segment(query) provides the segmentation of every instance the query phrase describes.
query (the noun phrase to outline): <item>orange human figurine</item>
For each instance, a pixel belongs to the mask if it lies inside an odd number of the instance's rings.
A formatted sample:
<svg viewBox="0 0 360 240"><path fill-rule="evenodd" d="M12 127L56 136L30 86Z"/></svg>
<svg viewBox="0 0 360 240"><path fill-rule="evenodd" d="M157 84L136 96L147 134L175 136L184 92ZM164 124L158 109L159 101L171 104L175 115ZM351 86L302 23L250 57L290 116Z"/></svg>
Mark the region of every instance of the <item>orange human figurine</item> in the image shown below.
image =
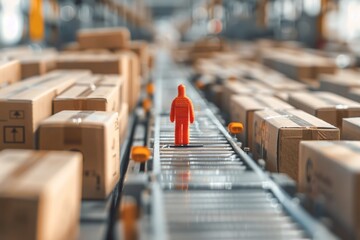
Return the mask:
<svg viewBox="0 0 360 240"><path fill-rule="evenodd" d="M178 87L178 96L173 100L171 108L170 117L170 121L173 122L175 121L175 146L184 145L189 145L189 122L193 123L195 118L194 113L193 105L191 101L185 94L185 86L181 84Z"/></svg>

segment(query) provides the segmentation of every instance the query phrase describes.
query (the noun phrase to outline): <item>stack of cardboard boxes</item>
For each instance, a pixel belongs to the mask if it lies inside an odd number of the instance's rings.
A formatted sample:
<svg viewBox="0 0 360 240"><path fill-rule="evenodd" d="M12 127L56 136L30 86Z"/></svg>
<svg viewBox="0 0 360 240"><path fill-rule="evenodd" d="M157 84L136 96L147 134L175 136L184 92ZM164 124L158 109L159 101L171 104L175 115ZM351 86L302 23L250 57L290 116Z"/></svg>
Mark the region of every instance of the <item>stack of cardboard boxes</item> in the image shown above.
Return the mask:
<svg viewBox="0 0 360 240"><path fill-rule="evenodd" d="M260 54L266 66L257 63L240 60L235 56L231 56L232 62L226 62L220 63L215 57L197 61L196 68L197 78L204 82L211 82L210 94L211 100L215 101L224 115L229 114L229 121L240 121L245 125L242 133L237 136L243 147L248 147L255 160L263 159L266 165L266 169L272 172L286 173L298 183L299 191L305 193L315 208L321 203L328 217L333 218L334 228L343 239L357 239L360 235L359 229L360 221L358 214L359 205L360 153L360 73L357 69L337 70L333 61L315 54L306 52L298 46L289 48L271 46L271 41L269 46L263 46ZM320 86L315 92L313 83L319 80ZM287 77L301 81L304 83L295 82ZM276 70L271 70L267 66Z"/></svg>
<svg viewBox="0 0 360 240"><path fill-rule="evenodd" d="M113 190L120 177L120 144L125 140L129 112L135 108L140 96L141 76L146 77L150 63L150 55L147 42L130 42L130 32L126 28L83 30L78 33L78 42L70 52L58 53L50 49L40 51L23 48L0 50L0 57L17 60L0 60L0 151L0 193L0 208L4 210L0 217L0 239L21 239L25 238L38 239L74 239L79 227L80 199L106 199ZM19 225L19 218L23 219Z"/></svg>

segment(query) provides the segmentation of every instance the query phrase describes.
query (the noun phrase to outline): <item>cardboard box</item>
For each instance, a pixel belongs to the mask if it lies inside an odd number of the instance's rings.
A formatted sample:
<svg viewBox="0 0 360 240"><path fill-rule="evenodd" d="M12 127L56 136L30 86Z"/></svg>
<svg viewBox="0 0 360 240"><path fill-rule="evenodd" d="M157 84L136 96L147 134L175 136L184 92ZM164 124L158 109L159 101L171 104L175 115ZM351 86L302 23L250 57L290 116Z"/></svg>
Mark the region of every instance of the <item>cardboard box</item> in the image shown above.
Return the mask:
<svg viewBox="0 0 360 240"><path fill-rule="evenodd" d="M344 140L360 140L360 118L344 118L342 124L342 129L341 138Z"/></svg>
<svg viewBox="0 0 360 240"><path fill-rule="evenodd" d="M353 70L348 69L350 70L339 70L334 74L322 74L319 76L320 80L320 85L319 89L322 91L326 91L333 92L340 95L347 97L349 92L352 88L360 88L360 82L359 80L360 76L360 72Z"/></svg>
<svg viewBox="0 0 360 240"><path fill-rule="evenodd" d="M31 149L36 147L36 133L39 122L50 116L53 112L52 101L55 97L64 91L76 82L76 80L90 74L90 71L55 71L45 75L31 78L11 85L0 90L0 149L10 148L17 149Z"/></svg>
<svg viewBox="0 0 360 240"><path fill-rule="evenodd" d="M148 65L150 54L149 50L149 46L147 42L145 41L138 40L136 41L131 41L130 44L130 50L137 54L141 67L141 75L145 77L148 72Z"/></svg>
<svg viewBox="0 0 360 240"><path fill-rule="evenodd" d="M77 36L77 40L81 49L87 49L92 48L96 49L99 48L116 49L120 48L125 49L129 47L130 33L127 28L116 27L118 28L108 28L86 29L82 29L78 31Z"/></svg>
<svg viewBox="0 0 360 240"><path fill-rule="evenodd" d="M109 111L118 112L120 109L120 98L119 94L120 92L119 85L116 86L117 78L114 86L114 84L107 85L103 83L94 84L90 85L78 85L76 84L53 99L53 103L54 109L54 114L64 110L82 110L105 111Z"/></svg>
<svg viewBox="0 0 360 240"><path fill-rule="evenodd" d="M274 92L264 85L260 83L254 82L250 82L246 83L237 81L226 81L223 87L223 92L222 97L223 95L222 104L222 110L227 113L230 113L231 109L230 108L231 97L234 95L248 95L246 96L257 94L271 95Z"/></svg>
<svg viewBox="0 0 360 240"><path fill-rule="evenodd" d="M231 116L230 120L242 123L244 127L243 132L237 136L242 143L244 147L248 147L252 141L253 131L253 124L254 114L256 111L268 109L293 109L294 107L272 96L261 95L249 96L240 96L234 95L231 99L230 105L231 111Z"/></svg>
<svg viewBox="0 0 360 240"><path fill-rule="evenodd" d="M130 111L134 109L139 98L140 94L140 81L139 77L140 73L140 67L137 56L130 51L122 51L112 55L106 54L101 54L97 55L89 54L64 54L59 57L57 63L57 69L86 69L90 70L94 73L99 74L118 74L122 76L125 80L124 84L129 105Z"/></svg>
<svg viewBox="0 0 360 240"><path fill-rule="evenodd" d="M127 103L123 103L121 106L119 114L119 124L120 140L120 144L123 144L126 138L128 131L129 112L129 108Z"/></svg>
<svg viewBox="0 0 360 240"><path fill-rule="evenodd" d="M112 74L100 75L102 74L96 74L89 77L85 77L76 81L75 85L80 86L86 86L94 88L94 87L101 86L115 86L119 88L119 106L120 108L122 103L127 103L127 95L126 91L127 91L125 84L125 80L123 76Z"/></svg>
<svg viewBox="0 0 360 240"><path fill-rule="evenodd" d="M20 66L19 61L15 60L1 60L0 58L0 88L1 88L16 82L20 80L21 78Z"/></svg>
<svg viewBox="0 0 360 240"><path fill-rule="evenodd" d="M79 225L81 194L82 154L71 152L41 151L23 150L5 150L0 153L0 207L1 211L0 218L0 239L10 239L14 240L29 239L76 239Z"/></svg>
<svg viewBox="0 0 360 240"><path fill-rule="evenodd" d="M62 111L52 116L41 122L39 129L39 148L45 150L65 150L78 151L83 154L83 182L82 195L83 199L105 199L113 189L119 179L120 171L120 162L119 157L120 153L119 144L119 127L118 112L88 111Z"/></svg>
<svg viewBox="0 0 360 240"><path fill-rule="evenodd" d="M84 69L89 70L97 74L121 74L122 72L121 67L121 63L119 57L115 55L105 54L80 54L69 53L65 54L58 55L57 62L57 69Z"/></svg>
<svg viewBox="0 0 360 240"><path fill-rule="evenodd" d="M281 49L272 49L265 52L263 56L263 64L280 72L293 79L301 81L310 81L308 80L316 81L319 75L325 73L334 74L336 71L336 64L330 59L326 58L316 55L297 50Z"/></svg>
<svg viewBox="0 0 360 240"><path fill-rule="evenodd" d="M140 97L141 85L141 79L140 74L141 76L140 64L139 59L136 54L130 51L120 51L115 54L121 58L122 66L123 71L122 72L125 77L125 79L127 79L126 83L128 84L128 94L127 98L128 98L129 111L132 111L136 106L138 102Z"/></svg>
<svg viewBox="0 0 360 240"><path fill-rule="evenodd" d="M343 225L348 235L355 234L351 237L341 237L344 239L359 239L360 235L360 207L359 209L360 197L360 141L303 141L300 145L299 172L299 190L307 194L311 200L315 201L321 199L322 204L333 219Z"/></svg>
<svg viewBox="0 0 360 240"><path fill-rule="evenodd" d="M41 55L33 55L27 56L17 57L21 64L21 78L24 79L34 76L41 75L45 74L55 69L56 67L56 55L43 55L39 54Z"/></svg>
<svg viewBox="0 0 360 240"><path fill-rule="evenodd" d="M289 96L289 103L295 107L311 114L341 129L342 127L342 119L349 117L360 117L360 103L355 102L351 100L335 94L327 92L301 92L297 93L291 93Z"/></svg>
<svg viewBox="0 0 360 240"><path fill-rule="evenodd" d="M266 163L266 167L268 171L285 173L295 180L298 180L298 166L299 144L301 140L339 140L340 136L339 129L318 118L315 117L303 111L294 109L292 110L272 110L256 111L254 115L253 135L252 151L255 159L264 159Z"/></svg>

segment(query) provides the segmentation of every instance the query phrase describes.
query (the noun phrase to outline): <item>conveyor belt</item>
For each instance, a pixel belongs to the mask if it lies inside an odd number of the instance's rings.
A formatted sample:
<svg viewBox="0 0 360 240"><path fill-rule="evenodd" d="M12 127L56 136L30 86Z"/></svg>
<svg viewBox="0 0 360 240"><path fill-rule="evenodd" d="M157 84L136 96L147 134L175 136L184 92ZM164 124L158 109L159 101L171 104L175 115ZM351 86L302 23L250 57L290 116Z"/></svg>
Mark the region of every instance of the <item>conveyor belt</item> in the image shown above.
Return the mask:
<svg viewBox="0 0 360 240"><path fill-rule="evenodd" d="M148 233L141 235L147 238L159 240L164 239L330 239L336 239L326 228L311 217L276 184L267 173L263 172L251 158L239 148L239 143L230 136L209 108L201 96L187 81L180 67L169 64L170 61L165 61L161 64L164 68L157 71L156 80L156 95L152 137L153 159L151 191L150 215ZM173 146L174 126L169 120L169 112L171 101L177 94L177 86L181 83L186 85L188 97L193 101L196 119L190 130L190 143L201 146L177 148Z"/></svg>

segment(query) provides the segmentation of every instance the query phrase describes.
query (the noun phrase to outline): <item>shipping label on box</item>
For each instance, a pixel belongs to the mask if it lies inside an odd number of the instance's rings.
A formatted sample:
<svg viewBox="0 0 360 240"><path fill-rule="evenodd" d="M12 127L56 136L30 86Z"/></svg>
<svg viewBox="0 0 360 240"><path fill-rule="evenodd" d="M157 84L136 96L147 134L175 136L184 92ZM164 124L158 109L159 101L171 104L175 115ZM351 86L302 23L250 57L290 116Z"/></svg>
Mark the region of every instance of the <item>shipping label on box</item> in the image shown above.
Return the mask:
<svg viewBox="0 0 360 240"><path fill-rule="evenodd" d="M0 218L0 239L76 239L79 226L81 195L82 156L78 153L70 152L19 150L3 150L0 154L0 207L1 211Z"/></svg>
<svg viewBox="0 0 360 240"><path fill-rule="evenodd" d="M82 153L84 158L83 169L83 188L82 195L84 199L105 199L113 189L119 179L120 171L119 127L118 112L88 111L62 111L41 122L39 130L39 148L45 150L67 150L78 151Z"/></svg>
<svg viewBox="0 0 360 240"><path fill-rule="evenodd" d="M31 78L27 80L16 83L0 90L0 149L11 148L22 149L31 149L36 147L36 132L39 122L52 114L52 99L68 88L79 78L90 74L88 71L55 71L46 75Z"/></svg>
<svg viewBox="0 0 360 240"><path fill-rule="evenodd" d="M339 140L340 134L339 129L303 111L294 109L290 110L270 110L256 111L254 115L253 138L251 148L255 159L265 159L267 169L273 172L277 172L286 173L296 181L298 178L298 162L299 144L301 140Z"/></svg>
<svg viewBox="0 0 360 240"><path fill-rule="evenodd" d="M299 190L305 193L314 201L321 201L326 210L330 213L331 217L345 226L347 234L351 232L355 233L357 240L360 236L360 197L359 193L360 189L360 141L302 141L300 145L299 170ZM349 239L348 236L343 239Z"/></svg>
<svg viewBox="0 0 360 240"><path fill-rule="evenodd" d="M300 92L298 93L291 93L289 96L289 103L295 107L315 116L341 129L342 127L342 119L348 117L360 117L360 103L356 102L333 93L325 92Z"/></svg>

